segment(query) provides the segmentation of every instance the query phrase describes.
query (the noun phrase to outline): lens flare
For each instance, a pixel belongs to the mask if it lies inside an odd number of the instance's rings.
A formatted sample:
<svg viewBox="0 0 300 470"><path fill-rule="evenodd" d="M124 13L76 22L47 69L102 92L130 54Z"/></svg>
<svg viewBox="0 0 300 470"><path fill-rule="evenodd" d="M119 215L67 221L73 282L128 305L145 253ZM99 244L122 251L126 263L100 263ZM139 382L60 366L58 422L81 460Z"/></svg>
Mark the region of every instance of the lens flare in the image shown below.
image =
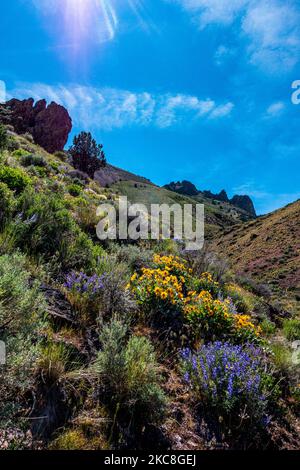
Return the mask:
<svg viewBox="0 0 300 470"><path fill-rule="evenodd" d="M63 28L65 33L71 44L78 46L86 44L88 42L105 42L113 39L115 34L118 23L117 15L112 1L108 0L60 0L60 8L62 9L63 17Z"/></svg>
<svg viewBox="0 0 300 470"><path fill-rule="evenodd" d="M122 15L127 16L128 11L132 13L137 23L144 27L147 23L144 17L145 13L143 5L143 0L32 0L35 6L46 18L46 25L51 32L55 32L56 38L56 42L62 47L70 47L76 50L83 50L89 46L113 40L116 34Z"/></svg>

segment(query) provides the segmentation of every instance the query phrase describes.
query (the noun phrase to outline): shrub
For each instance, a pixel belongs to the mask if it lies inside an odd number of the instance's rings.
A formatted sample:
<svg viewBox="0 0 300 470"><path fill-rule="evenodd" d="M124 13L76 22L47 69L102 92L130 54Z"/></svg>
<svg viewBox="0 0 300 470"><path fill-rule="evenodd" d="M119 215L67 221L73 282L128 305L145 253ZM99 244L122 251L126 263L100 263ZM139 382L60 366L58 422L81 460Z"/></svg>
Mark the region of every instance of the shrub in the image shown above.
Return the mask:
<svg viewBox="0 0 300 470"><path fill-rule="evenodd" d="M77 202L73 203L74 209L78 223L83 230L95 237L96 231L96 227L99 220L97 216L97 208L94 204L88 203L90 202L82 197L77 197L76 201ZM76 187L80 188L80 194L82 194L81 187L76 185ZM75 194L70 193L75 197Z"/></svg>
<svg viewBox="0 0 300 470"><path fill-rule="evenodd" d="M0 123L0 153L7 148L9 140L6 128L2 125Z"/></svg>
<svg viewBox="0 0 300 470"><path fill-rule="evenodd" d="M239 312L242 313L249 313L251 310L252 306L247 294L242 288L235 284L226 284L223 290L225 295L231 299Z"/></svg>
<svg viewBox="0 0 300 470"><path fill-rule="evenodd" d="M236 342L259 341L260 328L255 326L248 315L238 314L229 298L224 301L221 297L216 300L208 290L201 290L206 286L216 295L218 286L209 273L204 273L196 280L191 277L191 270L187 269L186 262L182 261L177 257L155 255L153 261L157 268L141 268L142 275L134 273L128 286L134 293L139 303L152 320L159 321L171 320L176 317L181 316L182 321L190 327L194 339L204 338L210 340L230 337ZM188 290L192 286L198 290Z"/></svg>
<svg viewBox="0 0 300 470"><path fill-rule="evenodd" d="M86 234L81 231L69 212L65 207L63 202L58 196L46 193L36 194L32 191L26 191L19 201L19 208L22 214L22 218L16 221L12 228L17 246L21 247L36 257L41 256L46 260L57 264L64 272L84 266L89 270L96 263L93 244Z"/></svg>
<svg viewBox="0 0 300 470"><path fill-rule="evenodd" d="M12 214L15 203L12 192L5 183L0 183L0 230L3 229L4 225L8 222Z"/></svg>
<svg viewBox="0 0 300 470"><path fill-rule="evenodd" d="M186 285L189 277L189 273L185 263L180 261L178 257L154 255L153 261L156 267L154 268L142 268L140 277L137 273L134 273L128 286L131 288L135 295L139 304L143 306L144 311L152 316L161 311L163 315L167 316L175 312L183 312L185 294L187 290Z"/></svg>
<svg viewBox="0 0 300 470"><path fill-rule="evenodd" d="M7 323L9 330L21 332L24 334L28 331L32 331L38 325L45 308L45 302L42 295L39 293L38 284L30 280L30 274L26 268L27 261L25 256L15 252L13 255L6 255L0 256L0 327Z"/></svg>
<svg viewBox="0 0 300 470"><path fill-rule="evenodd" d="M118 262L124 262L130 267L130 271L139 270L144 266L151 265L153 257L153 252L149 250L144 249L141 247L134 245L123 245L119 246L113 243L112 248L112 252L116 255Z"/></svg>
<svg viewBox="0 0 300 470"><path fill-rule="evenodd" d="M249 344L244 346L235 346L229 343L216 342L203 346L194 353L189 349L182 351L182 368L184 379L191 389L197 401L215 411L217 416L221 416L227 426L230 422L232 426L238 422L244 425L267 424L269 419L268 414L272 406L279 397L279 389L270 367L266 361L262 350Z"/></svg>
<svg viewBox="0 0 300 470"><path fill-rule="evenodd" d="M195 283L195 289L199 291L208 291L211 295L216 296L219 290L219 283L215 281L214 280L210 272L205 272L200 275L199 279L196 279Z"/></svg>
<svg viewBox="0 0 300 470"><path fill-rule="evenodd" d="M54 154L55 158L56 157L63 162L67 162L68 160L68 154L66 152L62 151L56 151Z"/></svg>
<svg viewBox="0 0 300 470"><path fill-rule="evenodd" d="M267 319L264 319L260 324L261 329L263 334L264 335L268 337L273 335L276 331L276 324Z"/></svg>
<svg viewBox="0 0 300 470"><path fill-rule="evenodd" d="M38 374L40 374L43 380L43 383L50 387L54 384L62 380L67 372L75 368L76 365L79 366L79 361L77 364L72 360L70 351L66 345L62 343L49 342L45 345L42 345L39 351L39 357L36 364L36 369Z"/></svg>
<svg viewBox="0 0 300 470"><path fill-rule="evenodd" d="M101 349L91 369L100 380L99 397L104 398L116 423L125 422L129 428L139 429L147 423L158 422L162 419L166 402L164 394L160 386L161 380L159 369L155 356L154 350L148 339L134 336L127 340L127 326L115 317L110 323L103 327L100 337Z"/></svg>
<svg viewBox="0 0 300 470"><path fill-rule="evenodd" d="M68 192L74 197L79 197L82 192L82 188L81 186L76 184L72 184L67 187Z"/></svg>
<svg viewBox="0 0 300 470"><path fill-rule="evenodd" d="M202 337L207 340L211 340L229 337L235 342L245 342L249 341L258 342L260 335L260 328L255 326L252 322L250 316L246 315L238 314L232 307L230 300L214 299L208 291L201 291L200 294L193 292L189 292L185 302L184 313L187 320L191 325L193 333L196 338Z"/></svg>
<svg viewBox="0 0 300 470"><path fill-rule="evenodd" d="M0 181L6 184L11 190L15 190L18 193L24 190L27 186L31 184L31 180L29 176L25 172L18 168L13 168L5 166L1 166L0 169Z"/></svg>
<svg viewBox="0 0 300 470"><path fill-rule="evenodd" d="M99 313L100 303L102 296L103 298L104 284L104 275L99 276L96 274L90 276L82 272L77 273L73 271L67 275L65 284L64 285L66 295L69 301L78 315L82 323L86 324L91 321L95 323L95 319Z"/></svg>
<svg viewBox="0 0 300 470"><path fill-rule="evenodd" d="M25 156L30 156L31 154L31 153L21 148L14 150L13 152L13 156L18 158L27 157Z"/></svg>
<svg viewBox="0 0 300 470"><path fill-rule="evenodd" d="M290 320L285 320L283 324L283 331L285 336L289 341L300 340L300 320L296 319L288 319Z"/></svg>
<svg viewBox="0 0 300 470"><path fill-rule="evenodd" d="M35 166L41 167L45 167L47 166L47 162L46 161L43 157L38 155L29 154L25 153L27 154L21 156L21 158L20 162L24 167Z"/></svg>
<svg viewBox="0 0 300 470"><path fill-rule="evenodd" d="M112 315L114 313L120 313L127 314L135 310L135 304L128 290L125 288L126 280L122 266L107 266L108 271L104 273L101 269L101 274L94 274L90 276L83 272L78 273L73 272L68 275L64 286L67 297L74 309L78 314L83 323L95 322Z"/></svg>
<svg viewBox="0 0 300 470"><path fill-rule="evenodd" d="M27 263L25 256L18 253L11 255L0 256L0 340L6 341L7 361L5 368L0 366L0 392L1 396L0 409L1 428L11 424L17 425L18 417L15 413L22 407L23 394L32 387L34 380L32 369L38 354L39 335L44 325L44 315L46 304L43 296L39 291L39 284L32 281L31 276L26 267Z"/></svg>
<svg viewBox="0 0 300 470"><path fill-rule="evenodd" d="M291 365L291 355L290 350L284 345L279 343L275 343L271 345L272 357L273 362L277 369L284 373L285 374L289 369Z"/></svg>

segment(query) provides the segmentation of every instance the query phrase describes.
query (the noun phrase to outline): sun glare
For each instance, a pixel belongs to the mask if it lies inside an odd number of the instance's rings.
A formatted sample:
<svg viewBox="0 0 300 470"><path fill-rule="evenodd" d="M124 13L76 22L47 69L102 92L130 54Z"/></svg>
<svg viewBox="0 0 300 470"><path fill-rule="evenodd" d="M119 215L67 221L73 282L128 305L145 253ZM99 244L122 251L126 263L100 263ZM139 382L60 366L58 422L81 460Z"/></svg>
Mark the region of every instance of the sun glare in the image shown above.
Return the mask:
<svg viewBox="0 0 300 470"><path fill-rule="evenodd" d="M91 42L104 42L114 38L118 22L116 11L112 0L65 0L60 4L64 4L63 9L64 29L72 44L79 46L82 45L88 40Z"/></svg>

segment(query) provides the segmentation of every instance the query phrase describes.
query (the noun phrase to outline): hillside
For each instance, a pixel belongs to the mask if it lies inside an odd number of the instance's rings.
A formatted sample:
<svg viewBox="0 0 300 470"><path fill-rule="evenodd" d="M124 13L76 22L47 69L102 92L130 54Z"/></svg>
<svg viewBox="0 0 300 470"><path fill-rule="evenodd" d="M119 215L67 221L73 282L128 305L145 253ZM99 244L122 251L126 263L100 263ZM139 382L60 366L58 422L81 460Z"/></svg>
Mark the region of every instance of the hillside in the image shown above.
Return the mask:
<svg viewBox="0 0 300 470"><path fill-rule="evenodd" d="M227 229L219 234L217 238L212 244L212 249L229 258L231 265L236 272L252 276L256 279L267 283L276 291L287 291L290 297L299 301L300 289L300 200L265 216L239 226Z"/></svg>
<svg viewBox="0 0 300 470"><path fill-rule="evenodd" d="M156 186L146 181L140 181L139 183L137 178L131 181L128 178L111 185L113 191L126 196L131 203L139 203L144 204L148 207L152 204L179 204L183 206L185 204L190 204L194 205L200 203L205 205L205 235L206 239L211 239L217 234L219 229L228 227L246 220L252 219L251 216L241 209L234 207L230 204L219 201L214 201L201 195L193 196L188 196L171 191L163 187Z"/></svg>
<svg viewBox="0 0 300 470"><path fill-rule="evenodd" d="M248 285L211 254L185 252L177 241L102 242L96 237L95 228L99 220L95 211L103 200L117 205L119 195L127 195L131 202L158 203L205 203L208 231L216 249L221 253L223 232L225 247L238 258L250 242L261 241L255 250L274 249L285 238L289 243L289 256L277 251L278 266L296 266L295 250L298 250L299 202L264 218L242 223L244 213L225 202L207 199L200 195L189 197L156 186L130 173L108 166L105 174L118 178L118 182L102 185L72 166L72 161L66 152L50 153L38 146L30 134L18 135L10 125L0 129L0 345L6 344L5 366L0 366L0 449L95 450L158 450L163 453L173 450L238 449L299 449L299 370L293 349L294 339L300 339L300 321L290 311L283 314L266 293ZM290 276L285 280L295 287L296 280Z"/></svg>

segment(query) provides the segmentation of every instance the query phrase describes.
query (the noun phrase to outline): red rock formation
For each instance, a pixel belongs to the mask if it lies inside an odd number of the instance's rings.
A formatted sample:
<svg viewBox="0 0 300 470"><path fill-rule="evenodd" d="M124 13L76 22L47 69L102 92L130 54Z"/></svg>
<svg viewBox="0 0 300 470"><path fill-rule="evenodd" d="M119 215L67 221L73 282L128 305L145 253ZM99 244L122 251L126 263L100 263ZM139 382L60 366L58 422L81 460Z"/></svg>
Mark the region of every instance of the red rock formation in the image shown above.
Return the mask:
<svg viewBox="0 0 300 470"><path fill-rule="evenodd" d="M72 121L67 110L63 107L53 102L47 106L46 100L39 100L34 106L34 100L32 98L22 101L15 99L8 101L5 106L11 111L11 123L14 127L16 132L20 134L27 132L32 134L35 142L40 145L46 150L51 153L63 150L67 142L69 134L72 128Z"/></svg>

